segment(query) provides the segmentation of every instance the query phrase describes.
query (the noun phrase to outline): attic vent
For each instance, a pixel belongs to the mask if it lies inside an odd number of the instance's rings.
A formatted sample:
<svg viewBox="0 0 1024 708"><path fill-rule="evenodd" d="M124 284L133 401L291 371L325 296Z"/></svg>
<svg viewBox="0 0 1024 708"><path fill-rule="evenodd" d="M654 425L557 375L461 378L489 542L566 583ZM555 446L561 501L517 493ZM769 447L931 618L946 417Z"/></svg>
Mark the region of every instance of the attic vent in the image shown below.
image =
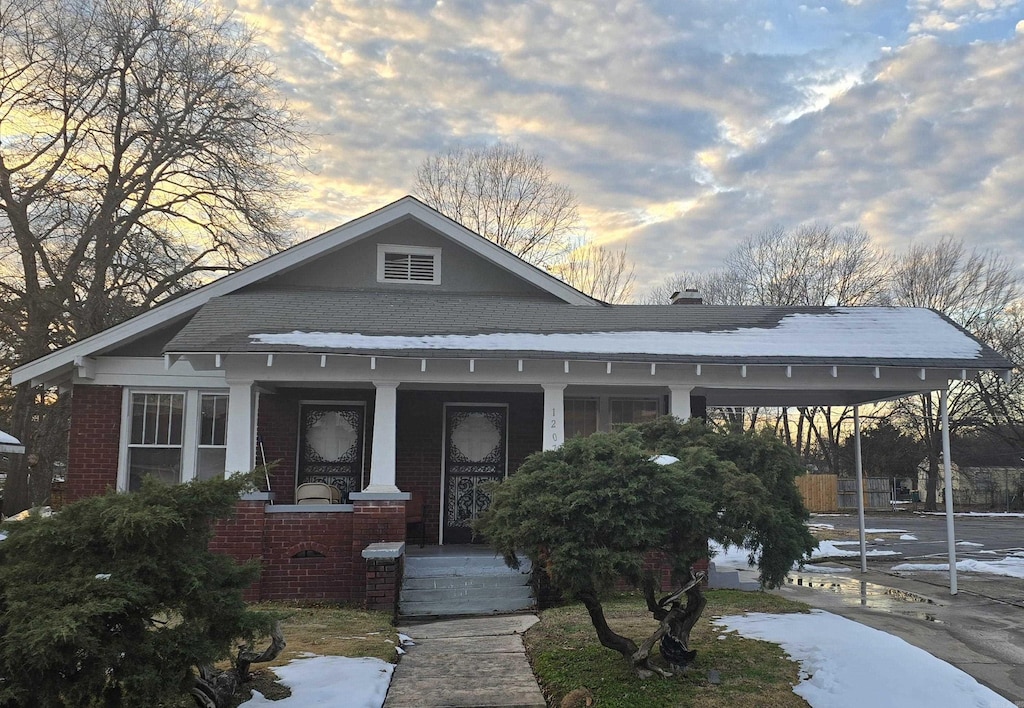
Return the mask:
<svg viewBox="0 0 1024 708"><path fill-rule="evenodd" d="M440 284L440 249L421 247L379 245L378 250L378 269L377 278L378 282L395 282L429 284Z"/></svg>

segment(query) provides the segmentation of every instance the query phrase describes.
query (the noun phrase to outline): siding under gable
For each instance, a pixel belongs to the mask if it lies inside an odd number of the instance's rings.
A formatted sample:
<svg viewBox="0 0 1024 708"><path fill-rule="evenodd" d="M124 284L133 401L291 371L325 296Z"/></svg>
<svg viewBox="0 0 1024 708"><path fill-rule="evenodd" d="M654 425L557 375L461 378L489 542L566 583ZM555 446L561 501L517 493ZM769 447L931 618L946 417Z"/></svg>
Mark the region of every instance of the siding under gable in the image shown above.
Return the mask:
<svg viewBox="0 0 1024 708"><path fill-rule="evenodd" d="M274 276L248 287L246 292L269 287L291 287L396 290L427 292L506 294L514 295L543 296L552 302L561 302L558 298L479 256L414 219L405 219L320 257L316 261ZM441 248L440 285L393 283L378 283L377 278L377 244Z"/></svg>

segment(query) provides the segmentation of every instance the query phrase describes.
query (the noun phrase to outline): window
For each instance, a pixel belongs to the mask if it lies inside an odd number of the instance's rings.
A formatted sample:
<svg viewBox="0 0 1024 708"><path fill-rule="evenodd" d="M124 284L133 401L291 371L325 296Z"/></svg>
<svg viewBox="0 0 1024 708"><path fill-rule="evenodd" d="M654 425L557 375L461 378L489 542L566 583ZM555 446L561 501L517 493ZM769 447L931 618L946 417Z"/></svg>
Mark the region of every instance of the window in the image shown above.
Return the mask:
<svg viewBox="0 0 1024 708"><path fill-rule="evenodd" d="M226 454L226 429L228 396L220 394L202 394L200 398L200 421L196 477L203 480L223 476L225 468Z"/></svg>
<svg viewBox="0 0 1024 708"><path fill-rule="evenodd" d="M420 284L440 284L440 261L441 249L415 246L402 246L379 244L378 249L378 261L377 278L378 282L394 282Z"/></svg>
<svg viewBox="0 0 1024 708"><path fill-rule="evenodd" d="M588 436L598 430L598 420L599 400L595 398L564 398L564 415L565 437L567 439L578 436Z"/></svg>
<svg viewBox="0 0 1024 708"><path fill-rule="evenodd" d="M226 433L228 397L225 393L208 393L193 389L184 391L126 391L122 441L122 462L119 489L138 490L145 475L154 475L166 483L175 484L196 478L207 479L223 475L226 461Z"/></svg>
<svg viewBox="0 0 1024 708"><path fill-rule="evenodd" d="M131 425L128 454L128 489L137 490L144 475L154 475L168 483L179 483L181 478L184 393L132 393L130 415Z"/></svg>
<svg viewBox="0 0 1024 708"><path fill-rule="evenodd" d="M625 425L645 422L657 418L660 414L660 405L658 399L650 398L642 398L618 399L612 398L609 403L610 424L613 429Z"/></svg>

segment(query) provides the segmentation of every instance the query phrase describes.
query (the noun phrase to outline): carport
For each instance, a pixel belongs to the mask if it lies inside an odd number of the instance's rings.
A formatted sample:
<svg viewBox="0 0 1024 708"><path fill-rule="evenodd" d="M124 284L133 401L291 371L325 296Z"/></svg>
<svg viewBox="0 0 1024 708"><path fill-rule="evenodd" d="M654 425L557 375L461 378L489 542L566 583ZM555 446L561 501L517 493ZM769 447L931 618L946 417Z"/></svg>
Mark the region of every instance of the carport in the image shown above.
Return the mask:
<svg viewBox="0 0 1024 708"><path fill-rule="evenodd" d="M896 400L907 396L938 393L940 415L949 571L950 595L958 594L957 581L948 403L949 389L980 375L996 374L1008 381L1012 375L1012 364L983 345L977 359L959 358L896 360L890 357L866 357L854 364L847 360L831 364L816 357L794 357L782 362L737 363L741 378L751 381L753 388L702 386L693 389L693 395L705 397L708 407L786 407L840 406L853 408L861 570L865 574L867 567L860 406Z"/></svg>

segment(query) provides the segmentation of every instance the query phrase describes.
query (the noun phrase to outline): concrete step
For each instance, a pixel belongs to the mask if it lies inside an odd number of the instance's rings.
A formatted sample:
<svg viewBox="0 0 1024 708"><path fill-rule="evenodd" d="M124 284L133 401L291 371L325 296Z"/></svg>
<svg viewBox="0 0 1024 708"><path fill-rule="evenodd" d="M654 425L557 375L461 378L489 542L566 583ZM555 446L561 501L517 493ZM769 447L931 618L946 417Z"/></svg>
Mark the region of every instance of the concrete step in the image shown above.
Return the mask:
<svg viewBox="0 0 1024 708"><path fill-rule="evenodd" d="M752 574L749 572L743 574L749 577L744 578L738 570L726 568L719 571L713 561L709 563L708 583L708 587L712 589L733 589L755 591L760 589L760 584L756 579L756 573ZM755 579L748 579L751 577Z"/></svg>
<svg viewBox="0 0 1024 708"><path fill-rule="evenodd" d="M425 602L430 601L443 601L449 599L464 599L472 601L490 601L504 598L518 599L532 603L532 588L528 585L513 587L475 588L408 589L403 587L400 596L400 603L411 601Z"/></svg>
<svg viewBox="0 0 1024 708"><path fill-rule="evenodd" d="M468 598L452 598L440 600L418 601L404 599L400 601L400 617L405 618L500 614L518 612L533 608L534 603L531 597L519 598L507 597L478 599Z"/></svg>
<svg viewBox="0 0 1024 708"><path fill-rule="evenodd" d="M485 553L469 553L464 555L412 556L406 558L403 585L400 595L399 610L401 617L436 617L452 615L480 615L516 612L534 607L528 560L520 570L509 569L500 557Z"/></svg>
<svg viewBox="0 0 1024 708"><path fill-rule="evenodd" d="M484 556L450 557L446 556L432 557L421 557L411 556L406 558L404 571L405 577L430 577L517 574L530 574L530 563L527 559L519 570L514 570L508 567L501 558Z"/></svg>
<svg viewBox="0 0 1024 708"><path fill-rule="evenodd" d="M412 577L406 576L403 583L403 588L414 590L429 590L451 588L507 588L528 585L530 581L530 575L513 574L499 575L447 576L432 576Z"/></svg>

